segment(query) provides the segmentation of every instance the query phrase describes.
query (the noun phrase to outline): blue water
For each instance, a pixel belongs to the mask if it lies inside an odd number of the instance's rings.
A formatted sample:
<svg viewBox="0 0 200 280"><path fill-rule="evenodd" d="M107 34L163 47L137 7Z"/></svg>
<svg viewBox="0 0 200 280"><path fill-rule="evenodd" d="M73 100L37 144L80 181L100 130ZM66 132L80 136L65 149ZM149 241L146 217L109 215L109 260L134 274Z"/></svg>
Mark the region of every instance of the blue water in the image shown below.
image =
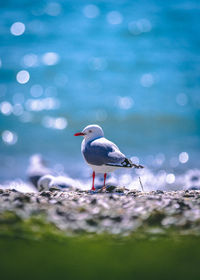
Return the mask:
<svg viewBox="0 0 200 280"><path fill-rule="evenodd" d="M103 127L106 137L115 142L123 152L130 156L138 157L141 162L153 170L165 169L169 172L177 173L192 168L200 168L200 57L200 2L186 0L174 1L150 0L134 1L130 0L124 1L89 1L82 0L42 1L13 0L0 3L0 145L0 181L17 177L25 178L25 173L30 155L39 152L53 164L61 164L66 172L73 176L84 176L85 165L80 153L80 140L72 136L90 123L97 123ZM27 71L23 76L22 70Z"/></svg>

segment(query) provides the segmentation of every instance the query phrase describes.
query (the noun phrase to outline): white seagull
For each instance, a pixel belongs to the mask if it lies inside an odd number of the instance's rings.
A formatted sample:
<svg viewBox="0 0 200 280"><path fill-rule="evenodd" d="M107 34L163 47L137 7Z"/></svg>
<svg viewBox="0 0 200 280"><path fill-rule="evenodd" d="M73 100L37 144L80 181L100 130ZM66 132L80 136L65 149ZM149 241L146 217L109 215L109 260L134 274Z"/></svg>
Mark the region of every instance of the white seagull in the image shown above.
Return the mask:
<svg viewBox="0 0 200 280"><path fill-rule="evenodd" d="M54 172L49 168L47 166L46 162L43 158L41 154L34 154L30 157L29 164L29 165L27 169L26 173L30 182L36 187L37 187L37 183L39 179L43 176L47 174L51 174L51 176Z"/></svg>
<svg viewBox="0 0 200 280"><path fill-rule="evenodd" d="M45 191L52 187L56 187L60 189L64 189L73 190L75 185L77 184L77 182L71 178L64 176L55 176L57 177L48 174L41 177L37 183L37 187L39 191Z"/></svg>
<svg viewBox="0 0 200 280"><path fill-rule="evenodd" d="M97 125L89 125L84 128L82 132L75 133L74 136L83 136L84 138L82 142L81 149L84 158L88 165L92 168L93 172L92 190L95 190L94 183L95 177L95 173L104 173L104 187L105 189L106 177L108 172L112 172L118 168L143 168L143 166L132 163L130 159L126 158L124 154L120 152L119 148L112 142L104 138L104 133L101 127Z"/></svg>

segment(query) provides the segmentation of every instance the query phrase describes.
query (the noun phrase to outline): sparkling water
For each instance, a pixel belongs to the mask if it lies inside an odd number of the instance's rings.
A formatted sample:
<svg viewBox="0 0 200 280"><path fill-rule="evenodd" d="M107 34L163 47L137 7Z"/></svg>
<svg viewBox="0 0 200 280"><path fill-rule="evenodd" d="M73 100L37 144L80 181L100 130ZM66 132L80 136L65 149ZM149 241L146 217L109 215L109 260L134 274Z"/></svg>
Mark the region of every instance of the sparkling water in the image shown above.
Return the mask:
<svg viewBox="0 0 200 280"><path fill-rule="evenodd" d="M41 153L56 169L64 171L73 177L88 178L89 174L80 152L81 139L74 138L73 134L82 130L86 125L96 123L102 126L106 137L115 142L125 154L134 161L143 164L156 176L164 172L167 183L173 183L177 174L199 168L200 146L200 54L200 2L187 0L167 1L156 0L128 1L87 1L83 0L41 1L14 0L5 2L1 1L0 10L0 181L25 177L29 157L34 153Z"/></svg>

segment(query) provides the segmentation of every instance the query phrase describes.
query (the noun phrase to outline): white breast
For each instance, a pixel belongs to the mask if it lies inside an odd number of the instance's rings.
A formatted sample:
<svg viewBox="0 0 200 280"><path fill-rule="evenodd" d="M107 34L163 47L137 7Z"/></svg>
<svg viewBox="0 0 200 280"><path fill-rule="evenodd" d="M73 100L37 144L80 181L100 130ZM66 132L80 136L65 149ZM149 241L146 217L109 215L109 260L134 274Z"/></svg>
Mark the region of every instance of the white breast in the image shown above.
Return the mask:
<svg viewBox="0 0 200 280"><path fill-rule="evenodd" d="M88 164L93 170L95 173L107 173L112 172L118 168L119 167L112 166L102 165L100 166Z"/></svg>

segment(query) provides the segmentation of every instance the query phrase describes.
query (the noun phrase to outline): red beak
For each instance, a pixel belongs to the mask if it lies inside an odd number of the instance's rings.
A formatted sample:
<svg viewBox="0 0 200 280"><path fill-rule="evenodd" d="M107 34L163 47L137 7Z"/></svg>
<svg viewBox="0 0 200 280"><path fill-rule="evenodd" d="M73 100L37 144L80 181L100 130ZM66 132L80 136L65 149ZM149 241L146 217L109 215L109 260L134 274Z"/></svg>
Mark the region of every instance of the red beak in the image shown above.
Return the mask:
<svg viewBox="0 0 200 280"><path fill-rule="evenodd" d="M75 133L74 136L84 136L85 134L86 133L78 132L80 133Z"/></svg>

